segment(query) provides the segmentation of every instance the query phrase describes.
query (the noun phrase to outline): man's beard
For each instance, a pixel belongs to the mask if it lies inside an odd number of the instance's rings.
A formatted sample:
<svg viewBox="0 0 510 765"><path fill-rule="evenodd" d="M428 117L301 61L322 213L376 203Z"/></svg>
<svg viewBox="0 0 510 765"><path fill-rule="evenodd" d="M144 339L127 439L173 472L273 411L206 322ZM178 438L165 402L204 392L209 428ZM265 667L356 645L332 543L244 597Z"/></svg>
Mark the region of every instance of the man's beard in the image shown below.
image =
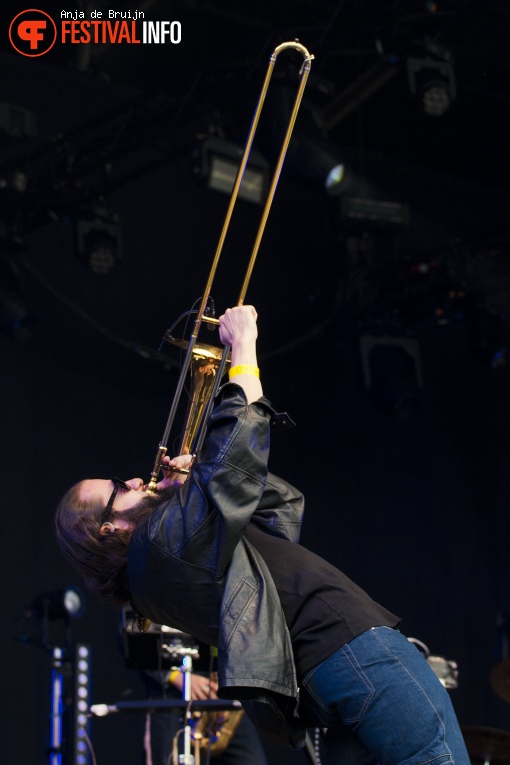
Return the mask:
<svg viewBox="0 0 510 765"><path fill-rule="evenodd" d="M175 495L176 489L172 488L167 488L156 494L149 494L143 497L137 504L130 508L119 512L114 511L113 514L117 516L123 520L132 522L136 527L150 515L157 506L169 500Z"/></svg>

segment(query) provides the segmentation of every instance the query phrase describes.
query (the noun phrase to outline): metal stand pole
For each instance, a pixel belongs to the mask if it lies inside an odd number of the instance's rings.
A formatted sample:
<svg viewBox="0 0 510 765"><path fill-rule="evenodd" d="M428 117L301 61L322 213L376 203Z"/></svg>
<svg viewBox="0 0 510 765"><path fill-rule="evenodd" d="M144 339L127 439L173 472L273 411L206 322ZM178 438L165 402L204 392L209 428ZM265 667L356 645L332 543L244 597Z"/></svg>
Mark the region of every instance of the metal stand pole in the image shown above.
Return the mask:
<svg viewBox="0 0 510 765"><path fill-rule="evenodd" d="M195 760L194 756L191 752L191 712L189 704L187 705L185 716L184 739L184 753L179 756L179 765L195 765ZM189 703L191 700L191 683L192 659L190 655L183 656L181 671L183 674L183 699Z"/></svg>
<svg viewBox="0 0 510 765"><path fill-rule="evenodd" d="M50 765L62 765L63 722L63 665L64 653L62 649L58 647L53 647L52 652L53 660L51 678L51 702L50 725L49 760Z"/></svg>

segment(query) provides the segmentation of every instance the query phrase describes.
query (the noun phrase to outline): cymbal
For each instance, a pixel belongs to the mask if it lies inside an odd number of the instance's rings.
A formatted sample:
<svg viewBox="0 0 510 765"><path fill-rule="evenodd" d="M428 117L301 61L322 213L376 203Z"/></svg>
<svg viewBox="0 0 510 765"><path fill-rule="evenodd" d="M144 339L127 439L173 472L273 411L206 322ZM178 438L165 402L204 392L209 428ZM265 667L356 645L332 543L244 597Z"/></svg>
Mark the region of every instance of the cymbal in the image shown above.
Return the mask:
<svg viewBox="0 0 510 765"><path fill-rule="evenodd" d="M490 727L472 726L464 726L461 728L466 746L469 756L485 762L497 760L510 760L510 732Z"/></svg>
<svg viewBox="0 0 510 765"><path fill-rule="evenodd" d="M490 684L495 693L504 700L510 702L510 660L506 660L493 667L490 674Z"/></svg>

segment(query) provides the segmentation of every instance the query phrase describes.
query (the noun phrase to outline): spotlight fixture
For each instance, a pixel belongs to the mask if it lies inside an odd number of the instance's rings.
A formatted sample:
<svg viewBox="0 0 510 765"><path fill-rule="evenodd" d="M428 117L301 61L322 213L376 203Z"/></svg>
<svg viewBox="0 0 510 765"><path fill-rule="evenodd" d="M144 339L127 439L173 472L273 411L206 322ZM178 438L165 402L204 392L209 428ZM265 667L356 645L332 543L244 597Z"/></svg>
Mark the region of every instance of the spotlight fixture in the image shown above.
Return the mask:
<svg viewBox="0 0 510 765"><path fill-rule="evenodd" d="M286 158L286 166L292 175L308 180L317 185L329 194L334 196L342 194L348 189L351 179L339 149L335 144L322 140L317 140L299 136L292 137Z"/></svg>
<svg viewBox="0 0 510 765"><path fill-rule="evenodd" d="M77 618L82 616L85 611L85 603L83 594L78 588L71 586L66 588L42 593L34 598L27 613L27 618L44 618L52 621L62 619Z"/></svg>
<svg viewBox="0 0 510 765"><path fill-rule="evenodd" d="M195 175L204 182L207 188L230 194L234 185L243 153L243 148L234 143L215 136L208 136L200 141L193 154ZM258 204L262 204L266 197L266 192L268 184L268 164L265 158L256 150L252 150L239 188L239 198Z"/></svg>
<svg viewBox="0 0 510 765"><path fill-rule="evenodd" d="M15 169L5 174L0 174L0 192L8 192L10 191L21 194L27 190L28 184L28 179L25 173L19 169Z"/></svg>
<svg viewBox="0 0 510 765"><path fill-rule="evenodd" d="M449 52L444 52L435 56L428 54L422 58L412 57L408 58L407 63L408 81L411 94L425 114L432 117L442 116L448 111L456 97L456 82L454 68Z"/></svg>
<svg viewBox="0 0 510 765"><path fill-rule="evenodd" d="M329 140L324 130L324 115L319 106L324 97L331 98L334 86L321 78L311 78L313 95L310 100L305 100L295 126L285 157L284 172L313 185L331 195L343 194L350 185L351 175L348 171L342 151L338 145ZM272 161L276 161L280 152L282 139L289 124L295 97L295 83L290 81L298 71L290 70L268 90L269 120L263 126L263 134L264 148Z"/></svg>
<svg viewBox="0 0 510 765"><path fill-rule="evenodd" d="M397 202L369 199L363 197L344 195L341 200L340 211L343 222L351 222L359 223L364 227L371 225L396 227L408 224L410 215L409 208L407 205Z"/></svg>
<svg viewBox="0 0 510 765"><path fill-rule="evenodd" d="M76 223L76 253L78 258L96 274L104 275L110 272L118 260L122 259L121 232L117 216L113 214L107 218L98 216L91 219L79 219Z"/></svg>

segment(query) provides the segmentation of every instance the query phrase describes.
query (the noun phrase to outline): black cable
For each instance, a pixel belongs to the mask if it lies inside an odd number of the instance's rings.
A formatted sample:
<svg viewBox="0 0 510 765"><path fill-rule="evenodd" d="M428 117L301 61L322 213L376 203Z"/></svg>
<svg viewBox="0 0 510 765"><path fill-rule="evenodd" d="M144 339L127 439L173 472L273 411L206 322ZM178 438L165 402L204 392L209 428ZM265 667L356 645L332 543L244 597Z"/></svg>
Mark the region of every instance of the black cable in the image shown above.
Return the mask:
<svg viewBox="0 0 510 765"><path fill-rule="evenodd" d="M19 261L22 267L32 276L51 294L60 302L77 315L97 332L109 341L131 352L135 353L145 359L157 361L163 364L166 369L175 368L179 368L179 363L170 357L162 354L147 346L127 340L102 326L98 321L85 311L72 299L65 295L59 290L25 257L21 257Z"/></svg>

